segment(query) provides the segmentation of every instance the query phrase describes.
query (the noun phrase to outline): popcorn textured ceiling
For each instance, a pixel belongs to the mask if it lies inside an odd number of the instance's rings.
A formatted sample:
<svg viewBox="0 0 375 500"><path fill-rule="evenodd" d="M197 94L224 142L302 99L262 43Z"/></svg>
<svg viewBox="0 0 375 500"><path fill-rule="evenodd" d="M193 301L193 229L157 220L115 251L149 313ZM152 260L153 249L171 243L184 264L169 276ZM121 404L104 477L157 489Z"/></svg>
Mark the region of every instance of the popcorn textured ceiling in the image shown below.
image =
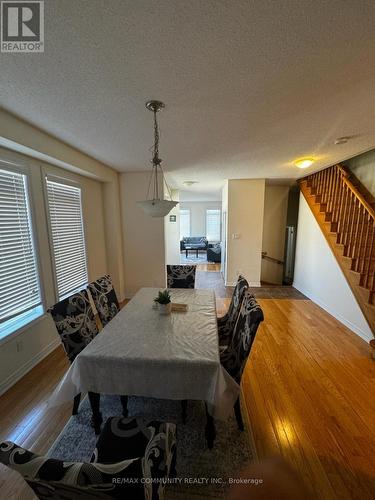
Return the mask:
<svg viewBox="0 0 375 500"><path fill-rule="evenodd" d="M340 0L222 0L92 0L88 1L48 0L45 4L45 52L41 54L0 54L0 105L31 123L120 171L148 170L151 153L147 150L153 143L152 115L143 107L147 99L160 99L167 104L160 116L161 139L160 152L168 178L174 187L184 188L182 183L185 179L199 181L191 190L218 189L225 178L294 178L307 173L292 166L293 159L300 156L315 156L317 161L308 172L375 147L375 2L366 0L346 2ZM334 140L341 136L356 136L345 144L335 147Z"/></svg>

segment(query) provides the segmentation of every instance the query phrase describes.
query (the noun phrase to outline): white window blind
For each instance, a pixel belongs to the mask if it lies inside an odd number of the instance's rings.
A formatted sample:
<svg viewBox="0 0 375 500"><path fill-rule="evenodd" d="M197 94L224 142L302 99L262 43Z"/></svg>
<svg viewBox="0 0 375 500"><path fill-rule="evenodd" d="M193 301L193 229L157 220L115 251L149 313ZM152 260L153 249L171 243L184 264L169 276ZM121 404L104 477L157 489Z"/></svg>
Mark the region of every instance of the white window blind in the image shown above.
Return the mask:
<svg viewBox="0 0 375 500"><path fill-rule="evenodd" d="M26 175L19 173L0 169L0 323L5 326L11 320L41 305L41 295L32 232L32 227Z"/></svg>
<svg viewBox="0 0 375 500"><path fill-rule="evenodd" d="M85 243L82 215L81 196L81 189L78 187L58 182L47 178L47 188L51 230L56 279L59 299L60 299L77 290L85 287L88 281L86 260Z"/></svg>
<svg viewBox="0 0 375 500"><path fill-rule="evenodd" d="M190 210L188 209L180 209L180 239L182 239L185 237L189 237L190 235Z"/></svg>
<svg viewBox="0 0 375 500"><path fill-rule="evenodd" d="M206 237L208 241L221 241L221 210L217 209L206 209Z"/></svg>

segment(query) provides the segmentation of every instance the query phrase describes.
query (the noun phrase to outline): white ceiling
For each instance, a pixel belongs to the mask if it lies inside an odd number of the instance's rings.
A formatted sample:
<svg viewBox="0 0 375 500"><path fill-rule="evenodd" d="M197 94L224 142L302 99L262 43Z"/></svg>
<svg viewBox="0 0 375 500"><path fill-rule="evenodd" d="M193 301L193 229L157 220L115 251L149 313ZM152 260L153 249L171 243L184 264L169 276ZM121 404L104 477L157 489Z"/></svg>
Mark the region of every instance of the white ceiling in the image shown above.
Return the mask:
<svg viewBox="0 0 375 500"><path fill-rule="evenodd" d="M201 191L196 192L189 188L189 190L179 190L179 202L209 202L213 201L217 202L221 202L222 198L222 190L212 191L207 192Z"/></svg>
<svg viewBox="0 0 375 500"><path fill-rule="evenodd" d="M175 187L181 187L184 180L200 181L190 190L218 189L225 178L294 178L306 173L292 166L292 160L299 156L314 155L318 160L311 171L375 147L375 2L371 0L128 0L47 0L45 4L45 54L0 54L0 105L81 150L121 171L145 170L149 165L149 148L152 143L152 115L144 107L145 101L152 98L164 100L167 107L159 116L162 133L160 150L170 182ZM334 139L344 135L355 136L345 145L333 146Z"/></svg>

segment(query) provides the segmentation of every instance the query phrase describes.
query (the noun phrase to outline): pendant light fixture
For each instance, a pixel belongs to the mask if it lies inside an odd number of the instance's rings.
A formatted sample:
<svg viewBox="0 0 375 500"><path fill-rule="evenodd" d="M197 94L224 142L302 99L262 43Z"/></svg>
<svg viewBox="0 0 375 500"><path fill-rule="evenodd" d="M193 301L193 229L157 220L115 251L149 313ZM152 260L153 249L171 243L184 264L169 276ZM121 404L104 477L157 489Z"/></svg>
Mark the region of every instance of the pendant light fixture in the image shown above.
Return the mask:
<svg viewBox="0 0 375 500"><path fill-rule="evenodd" d="M146 108L154 113L154 144L152 149L153 155L151 162L152 164L152 170L145 201L138 201L138 203L146 214L152 217L164 217L176 206L178 202L172 201L171 191L164 177L164 174L161 165L162 160L159 157L159 132L157 118L157 113L165 107L164 103L154 100L146 102ZM162 193L160 195L159 191L163 192L164 183L169 193L170 200L164 199ZM162 181L161 185L159 185L159 174Z"/></svg>

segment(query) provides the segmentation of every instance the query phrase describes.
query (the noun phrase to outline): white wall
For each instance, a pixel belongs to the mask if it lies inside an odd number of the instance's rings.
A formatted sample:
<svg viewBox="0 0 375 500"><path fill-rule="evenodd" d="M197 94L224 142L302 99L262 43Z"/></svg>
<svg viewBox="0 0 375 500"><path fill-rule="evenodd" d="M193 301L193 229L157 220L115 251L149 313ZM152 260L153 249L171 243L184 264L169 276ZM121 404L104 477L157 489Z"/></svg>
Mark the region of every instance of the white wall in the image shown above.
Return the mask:
<svg viewBox="0 0 375 500"><path fill-rule="evenodd" d="M141 172L137 173L124 173L120 175L121 198L122 228L124 255L125 287L125 297L131 297L142 287L166 287L166 281L164 225L164 218L153 218L145 214L136 202L145 199L150 176L149 172ZM159 191L162 192L162 184Z"/></svg>
<svg viewBox="0 0 375 500"><path fill-rule="evenodd" d="M171 265L180 265L180 212L179 205L180 204L176 205L164 219L165 252L165 263ZM175 201L179 200L179 190L171 190L172 199ZM175 222L170 220L170 216L175 216L176 220ZM167 193L165 193L165 198L170 199Z"/></svg>
<svg viewBox="0 0 375 500"><path fill-rule="evenodd" d="M221 192L222 200L222 249L221 268L221 272L225 283L228 283L227 276L227 268L228 264L227 253L227 249L228 241L227 243L228 235L228 180L226 180Z"/></svg>
<svg viewBox="0 0 375 500"><path fill-rule="evenodd" d="M191 236L206 236L206 210L211 209L217 209L221 210L222 206L221 201L207 201L183 202L183 200L180 204L180 209L190 209Z"/></svg>
<svg viewBox="0 0 375 500"><path fill-rule="evenodd" d="M279 260L283 262L284 257L285 237L288 204L289 186L265 185L264 217L262 249L269 256ZM283 276L283 265L278 264L267 259L262 259L261 272L261 280L268 283L277 284L281 285Z"/></svg>
<svg viewBox="0 0 375 500"><path fill-rule="evenodd" d="M375 150L373 150L355 157L349 160L344 162L354 174L368 190L375 197Z"/></svg>
<svg viewBox="0 0 375 500"><path fill-rule="evenodd" d="M34 217L34 230L39 263L40 277L45 309L57 302L57 293L55 289L51 253L47 228L47 216L45 206L43 183L45 175L49 173L78 183L82 190L82 198L83 220L86 242L89 281L108 272L107 255L104 233L104 219L102 183L96 180L72 173L65 170L0 148L0 159L10 160L24 168L29 180L32 213ZM0 394L6 390L61 342L49 313L45 315L11 335L1 340L0 345Z"/></svg>
<svg viewBox="0 0 375 500"><path fill-rule="evenodd" d="M294 279L293 286L319 305L353 331L366 340L373 338L371 331L343 274L317 222L301 192L300 199Z"/></svg>
<svg viewBox="0 0 375 500"><path fill-rule="evenodd" d="M251 286L260 286L261 270L261 261L263 226L264 207L265 179L256 179L252 180L245 179L241 180L228 180L228 222L227 255L227 275L226 284L233 285L236 281L239 274L243 274L247 279Z"/></svg>

